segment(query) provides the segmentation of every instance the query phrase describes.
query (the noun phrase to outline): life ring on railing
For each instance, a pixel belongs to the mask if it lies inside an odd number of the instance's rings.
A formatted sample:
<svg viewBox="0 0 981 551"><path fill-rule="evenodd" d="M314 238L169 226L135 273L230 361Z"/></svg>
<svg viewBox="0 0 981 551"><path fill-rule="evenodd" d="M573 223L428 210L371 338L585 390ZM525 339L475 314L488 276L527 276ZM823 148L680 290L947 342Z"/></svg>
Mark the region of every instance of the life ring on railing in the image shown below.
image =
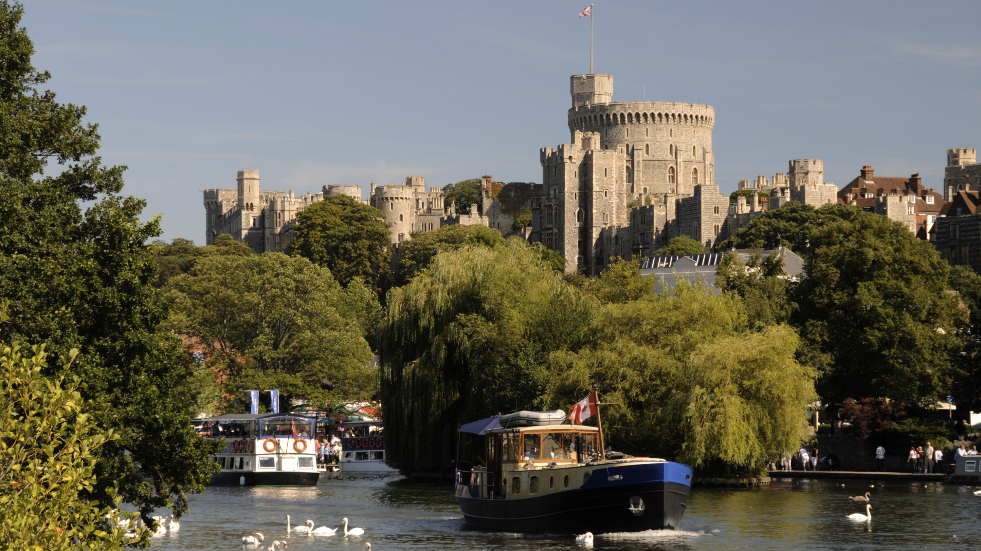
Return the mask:
<svg viewBox="0 0 981 551"><path fill-rule="evenodd" d="M266 452L270 453L275 451L278 447L277 441L274 438L270 437L265 439L263 443L263 448Z"/></svg>
<svg viewBox="0 0 981 551"><path fill-rule="evenodd" d="M373 438L368 438L366 441L367 447L370 448L374 448L375 446L375 439Z"/></svg>
<svg viewBox="0 0 981 551"><path fill-rule="evenodd" d="M307 443L305 439L300 438L295 440L293 446L295 451L299 453L304 453L307 448Z"/></svg>
<svg viewBox="0 0 981 551"><path fill-rule="evenodd" d="M378 447L383 449L384 447L384 441L382 437L380 437L377 439L377 443Z"/></svg>
<svg viewBox="0 0 981 551"><path fill-rule="evenodd" d="M353 446L356 448L361 448L361 440L356 438L357 439L353 439Z"/></svg>

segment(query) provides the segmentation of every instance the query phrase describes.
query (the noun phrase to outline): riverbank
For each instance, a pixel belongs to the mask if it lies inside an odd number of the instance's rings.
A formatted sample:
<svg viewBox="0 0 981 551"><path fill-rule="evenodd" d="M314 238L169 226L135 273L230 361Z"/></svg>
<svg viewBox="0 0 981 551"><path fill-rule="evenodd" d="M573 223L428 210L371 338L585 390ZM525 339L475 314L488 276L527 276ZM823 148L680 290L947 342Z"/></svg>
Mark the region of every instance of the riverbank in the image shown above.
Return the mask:
<svg viewBox="0 0 981 551"><path fill-rule="evenodd" d="M904 481L935 482L942 482L946 479L944 474L918 474L898 472L838 471L788 471L778 470L769 472L769 478L774 479L800 479L833 480Z"/></svg>

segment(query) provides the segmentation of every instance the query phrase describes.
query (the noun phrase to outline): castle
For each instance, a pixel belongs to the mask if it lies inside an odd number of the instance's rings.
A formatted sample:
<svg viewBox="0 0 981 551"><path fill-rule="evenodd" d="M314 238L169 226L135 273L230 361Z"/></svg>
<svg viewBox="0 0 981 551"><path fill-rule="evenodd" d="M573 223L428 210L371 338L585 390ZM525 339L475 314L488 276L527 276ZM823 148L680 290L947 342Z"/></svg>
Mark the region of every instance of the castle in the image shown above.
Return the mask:
<svg viewBox="0 0 981 551"><path fill-rule="evenodd" d="M237 189L208 189L203 191L203 199L206 212L206 244L211 244L218 235L225 233L246 244L257 253L286 250L292 242L297 213L331 195L346 195L364 204L370 204L382 212L390 229L392 243L396 246L409 238L413 232L433 231L443 226L457 224L479 224L495 228L505 235L512 233L513 213L507 212L500 200L491 196L493 180L490 175L481 178L481 201L471 208L469 214L457 213L454 205L444 206L443 187L427 187L422 176L408 176L404 184L378 186L372 181L368 199L363 199L360 185L326 185L320 193L296 196L293 191L261 191L259 173L255 170L239 170L237 174Z"/></svg>
<svg viewBox="0 0 981 551"><path fill-rule="evenodd" d="M836 201L837 186L823 182L823 162L809 159L790 161L790 173L776 180L785 185L767 185L753 190L751 204L742 197L730 208L729 196L721 194L714 181L714 154L712 150L712 131L715 119L714 107L698 104L658 102L613 102L613 76L600 74L572 75L570 82L572 105L567 116L572 143L540 150L543 188L533 207L531 239L565 256L568 271L580 270L594 276L616 258L645 257L675 236L687 236L711 248L723 241L764 211L759 199L761 194L768 194L771 208L792 200L818 206Z"/></svg>

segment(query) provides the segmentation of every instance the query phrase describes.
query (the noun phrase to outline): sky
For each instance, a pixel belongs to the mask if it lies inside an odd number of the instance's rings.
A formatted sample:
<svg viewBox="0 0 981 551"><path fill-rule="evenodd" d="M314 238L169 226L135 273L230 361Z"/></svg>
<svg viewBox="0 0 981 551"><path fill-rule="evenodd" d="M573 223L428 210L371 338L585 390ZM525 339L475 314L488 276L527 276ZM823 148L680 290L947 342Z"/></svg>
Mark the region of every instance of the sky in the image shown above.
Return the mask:
<svg viewBox="0 0 981 551"><path fill-rule="evenodd" d="M259 170L263 189L315 193L330 184L381 184L421 174L432 187L489 174L497 181L542 181L538 150L568 142L569 76L589 71L589 20L578 16L586 1L406 2L325 2L28 0L22 22L35 44L34 66L53 74L46 86L60 101L88 106L87 121L99 124L104 164L127 165L125 193L146 199L145 219L162 214L163 239L186 238L203 245L206 225L201 189L234 188L237 170ZM981 1L751 1L666 0L601 2L594 4L594 72L614 75L614 101L700 102L715 107L713 138L716 184L728 194L740 180L787 171L790 159L822 158L826 180L843 187L868 164L881 176L906 176L919 171L926 186L941 189L947 148L981 146Z"/></svg>

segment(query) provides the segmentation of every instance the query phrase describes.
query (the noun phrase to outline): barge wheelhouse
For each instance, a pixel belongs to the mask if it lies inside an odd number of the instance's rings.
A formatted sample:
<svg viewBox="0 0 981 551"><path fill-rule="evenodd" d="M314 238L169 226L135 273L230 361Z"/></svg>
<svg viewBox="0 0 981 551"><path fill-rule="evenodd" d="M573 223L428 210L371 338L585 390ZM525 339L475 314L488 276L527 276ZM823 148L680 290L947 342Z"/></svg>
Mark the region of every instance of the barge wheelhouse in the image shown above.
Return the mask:
<svg viewBox="0 0 981 551"><path fill-rule="evenodd" d="M272 485L276 486L315 485L319 478L314 441L314 419L296 414L233 414L192 420L192 424L202 438L224 438L225 444L224 450L211 457L222 469L213 475L209 485L240 486Z"/></svg>
<svg viewBox="0 0 981 551"><path fill-rule="evenodd" d="M600 457L600 429L582 425L552 424L511 428L500 427L496 417L464 426L461 430L481 435L477 465L460 462L455 481L456 496L467 523L475 528L498 531L535 533L632 532L656 529L678 529L685 510L693 473L691 467L661 459L632 457L612 460Z"/></svg>

